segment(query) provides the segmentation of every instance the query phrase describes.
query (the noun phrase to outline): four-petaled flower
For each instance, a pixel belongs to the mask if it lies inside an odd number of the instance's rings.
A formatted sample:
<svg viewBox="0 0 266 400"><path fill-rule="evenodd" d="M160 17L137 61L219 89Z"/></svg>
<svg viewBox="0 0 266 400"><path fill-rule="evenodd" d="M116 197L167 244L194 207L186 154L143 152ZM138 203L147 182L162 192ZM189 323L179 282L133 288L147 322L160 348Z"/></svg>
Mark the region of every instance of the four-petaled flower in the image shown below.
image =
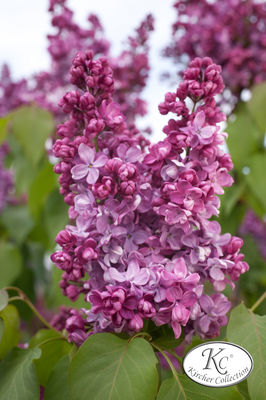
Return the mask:
<svg viewBox="0 0 266 400"><path fill-rule="evenodd" d="M87 184L94 184L98 180L99 174L99 168L103 167L106 163L108 159L106 155L102 153L98 153L96 154L95 150L86 145L82 143L79 145L78 152L79 156L82 162L80 164L76 164L71 170L72 176L74 180L78 180L82 179L86 177Z"/></svg>

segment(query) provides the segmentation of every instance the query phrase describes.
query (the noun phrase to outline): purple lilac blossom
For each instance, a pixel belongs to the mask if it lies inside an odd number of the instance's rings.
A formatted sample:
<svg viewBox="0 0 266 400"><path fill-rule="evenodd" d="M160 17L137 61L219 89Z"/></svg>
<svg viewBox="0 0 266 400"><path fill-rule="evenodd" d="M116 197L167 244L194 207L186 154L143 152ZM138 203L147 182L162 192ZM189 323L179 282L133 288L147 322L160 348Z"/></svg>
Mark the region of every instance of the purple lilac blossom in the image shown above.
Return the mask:
<svg viewBox="0 0 266 400"><path fill-rule="evenodd" d="M214 64L210 58L196 58L190 63L176 92L166 94L164 102L158 106L162 114L172 113L172 117L163 129L167 137L148 148L141 133L132 132L117 105L113 106L114 79L111 67L105 57L95 58L91 51L77 53L70 72L71 82L77 86L76 91L68 92L59 103L70 119L58 128L61 137L54 143L54 155L60 159L54 170L59 174L60 191L69 207L69 215L73 223L57 234L56 241L62 249L52 254L51 259L63 272L60 284L63 294L74 300L80 295L92 306L75 313L75 318L66 318L65 327L69 334L69 338L79 344L90 334L103 331L132 333L143 329L143 321L151 319L157 326L168 324L178 339L183 329L187 339L198 333L202 338L214 337L227 322L226 314L231 304L221 292L227 284L233 286L240 275L249 269L240 251L244 241L229 234L222 235L219 223L209 219L219 213L219 195L223 193L223 187L232 185L233 179L228 173L232 168L231 157L222 150L227 135L219 130L218 123L225 119L215 102L214 96L221 93L224 87L219 66ZM92 179L87 179L88 163L98 171ZM205 294L205 285L208 281L213 288L213 293ZM104 156L107 160L96 167L91 164ZM92 120L97 130L88 130ZM84 153L90 155L85 161Z"/></svg>
<svg viewBox="0 0 266 400"><path fill-rule="evenodd" d="M241 95L244 89L248 89L254 85L266 80L266 3L254 0L243 1L237 0L212 1L208 0L177 0L174 5L177 13L177 19L172 26L172 32L171 43L164 50L164 56L171 58L175 63L180 62L182 66L187 65L186 59L206 55L211 57L213 61L222 66L222 74L227 90L226 95L223 96L221 104L229 105L228 112L229 114L241 99ZM261 252L263 258L266 258L265 244L266 236L265 221L259 219L251 209L247 211L239 229L240 235L251 234Z"/></svg>
<svg viewBox="0 0 266 400"><path fill-rule="evenodd" d="M248 88L255 84L266 80L266 3L253 0L246 1L240 0L178 0L174 4L177 14L176 20L172 26L172 34L171 41L164 51L164 55L173 59L175 63L187 64L185 60L196 57L209 56L222 67L222 74L226 87L231 93L230 99L224 98L225 102L234 104L239 98L243 89Z"/></svg>
<svg viewBox="0 0 266 400"><path fill-rule="evenodd" d="M74 19L74 13L67 5L67 0L49 0L49 11L51 18L51 24L56 33L47 35L49 43L48 47L51 63L49 69L35 74L27 80L23 79L16 82L11 79L10 71L6 65L3 66L0 82L0 116L4 116L10 111L23 104L37 103L41 107L47 109L53 113L58 123L64 122L65 116L63 109L58 106L58 99L69 89L69 71L73 58L78 51L92 50L96 55L108 55L115 77L116 82L113 105L108 104L109 109L107 110L108 118L112 118L111 107L114 115L117 107L115 102L119 102L122 111L132 125L131 130L135 129L134 125L136 117L145 115L147 111L146 101L140 95L146 84L149 72L148 43L150 33L154 28L154 21L152 16L148 15L141 23L133 35L128 38L125 44L125 49L117 56L111 56L110 51L111 44L104 36L104 30L98 17L92 13L88 17L88 26L84 28L79 26ZM100 112L104 120L106 106L103 102ZM93 129L95 121L91 121L89 129Z"/></svg>
<svg viewBox="0 0 266 400"><path fill-rule="evenodd" d="M23 79L16 82L12 80L8 65L3 65L0 81L0 117L4 116L14 109L22 105L34 103L52 112L58 124L65 121L65 110L70 106L65 103L64 107L58 107L58 100L69 88L69 70L73 58L77 51L89 49L93 50L94 54L103 55L109 55L110 44L108 40L104 38L104 30L97 16L93 14L88 15L88 28L82 28L74 20L74 13L67 5L67 0L50 0L49 11L51 15L51 24L56 32L47 36L49 43L48 50L51 60L51 65L48 71L39 72L27 80ZM147 105L140 95L146 84L149 72L148 43L150 32L154 30L152 16L148 15L136 30L134 35L129 37L126 43L126 47L118 57L109 56L116 80L116 85L114 95L114 101L110 103L102 102L99 112L102 118L91 118L86 127L88 135L97 134L98 130L104 127L105 122L111 129L126 116L132 134L138 134L135 124L136 117L146 115ZM6 196L10 188L12 171L5 170L1 162L1 172L2 182L0 190L0 212L7 200ZM101 197L110 192L113 180L103 178L101 184L94 188ZM75 121L74 119L67 124L62 125L58 131L58 135L64 137L68 134L72 137ZM88 92L82 99L82 109L86 109L91 100ZM135 185L131 182L123 184L125 192L131 193ZM80 70L72 68L72 79L80 75ZM90 168L88 177L96 176L98 169ZM148 142L143 136L143 141ZM115 102L119 102L120 106Z"/></svg>

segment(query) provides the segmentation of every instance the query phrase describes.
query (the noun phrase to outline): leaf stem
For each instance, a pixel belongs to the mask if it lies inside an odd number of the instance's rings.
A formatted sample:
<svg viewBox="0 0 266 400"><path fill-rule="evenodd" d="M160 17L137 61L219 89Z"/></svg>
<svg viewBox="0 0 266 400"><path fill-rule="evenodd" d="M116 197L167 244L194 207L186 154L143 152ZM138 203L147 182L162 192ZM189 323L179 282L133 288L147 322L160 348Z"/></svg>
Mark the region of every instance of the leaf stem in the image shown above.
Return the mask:
<svg viewBox="0 0 266 400"><path fill-rule="evenodd" d="M176 351L174 351L170 349L169 349L166 351L172 355L172 356L176 358L176 359L179 363L182 369L182 358L178 356L175 352Z"/></svg>
<svg viewBox="0 0 266 400"><path fill-rule="evenodd" d="M250 309L253 313L255 309L265 300L266 296L266 290L254 304Z"/></svg>
<svg viewBox="0 0 266 400"><path fill-rule="evenodd" d="M151 345L155 348L160 352L167 362L173 374L174 378L175 378L180 389L184 397L184 399L187 399L186 395L180 381L178 377L178 375L173 364L172 363L170 359L165 353L159 346L152 342L151 341Z"/></svg>
<svg viewBox="0 0 266 400"><path fill-rule="evenodd" d="M28 298L24 292L20 289L16 287L11 286L9 287L5 287L4 290L13 290L18 292L19 296L14 296L10 298L9 297L9 302L16 301L21 301L25 302L32 311L37 317L47 328L52 330L61 335L62 338L65 338L62 334L53 327L52 326L48 321L46 321L44 317L40 314L36 308Z"/></svg>
<svg viewBox="0 0 266 400"><path fill-rule="evenodd" d="M130 342L136 338L137 337L147 337L150 342L152 340L152 336L149 333L145 332L139 332L137 333L131 337L129 338L129 342Z"/></svg>
<svg viewBox="0 0 266 400"><path fill-rule="evenodd" d="M66 338L61 336L59 337L50 338L46 340L45 340L42 342L38 344L37 343L37 347L39 347L48 343L58 340L66 340Z"/></svg>
<svg viewBox="0 0 266 400"><path fill-rule="evenodd" d="M14 297L10 297L8 300L9 303L16 300L21 300L21 297L19 296L12 296Z"/></svg>

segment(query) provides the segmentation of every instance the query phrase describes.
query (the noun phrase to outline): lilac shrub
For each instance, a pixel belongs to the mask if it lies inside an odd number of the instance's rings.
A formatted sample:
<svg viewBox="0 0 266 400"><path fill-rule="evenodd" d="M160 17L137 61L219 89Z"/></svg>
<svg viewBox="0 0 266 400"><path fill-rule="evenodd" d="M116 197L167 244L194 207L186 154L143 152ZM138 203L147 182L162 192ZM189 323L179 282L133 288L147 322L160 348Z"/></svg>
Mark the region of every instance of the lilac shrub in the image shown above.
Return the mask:
<svg viewBox="0 0 266 400"><path fill-rule="evenodd" d="M60 286L64 295L74 301L82 294L89 307L78 311L64 309L54 322L69 331L69 339L80 345L89 334L103 331L132 333L143 329L143 322L151 320L158 326L167 324L172 327L175 337L179 338L183 329L188 341L195 333L204 338L210 338L219 334L220 327L227 323L226 314L230 307L230 302L222 292L229 283L233 288L240 275L249 269L240 252L242 240L229 234L222 235L219 223L210 219L219 213L219 195L223 194L223 187L232 185L233 179L228 173L232 168L231 156L223 152L222 146L227 134L220 132L219 123L226 118L216 105L215 96L223 91L224 85L221 76L221 68L209 58L196 58L190 63L176 92L166 94L165 99L158 107L163 116L171 112L174 116L162 130L167 136L161 141L148 147L143 136L129 125L119 106L113 99L115 84L111 67L105 57L94 58L92 50L77 53L70 71L70 79L77 89L65 94L60 101L61 108L69 117L65 123L58 126L59 139L54 143L54 155L60 159L54 170L59 174L60 192L69 206L69 217L73 223L57 234L56 241L61 248L50 257L63 272ZM207 282L212 288L212 292L206 288Z"/></svg>

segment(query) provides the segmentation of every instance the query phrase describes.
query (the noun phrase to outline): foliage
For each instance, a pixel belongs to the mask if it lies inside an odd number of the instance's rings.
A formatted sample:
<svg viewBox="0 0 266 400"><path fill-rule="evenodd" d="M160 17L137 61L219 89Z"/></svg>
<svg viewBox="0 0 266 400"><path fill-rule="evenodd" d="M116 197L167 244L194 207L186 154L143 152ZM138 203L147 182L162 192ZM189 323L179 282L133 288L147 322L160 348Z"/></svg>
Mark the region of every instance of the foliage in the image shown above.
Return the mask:
<svg viewBox="0 0 266 400"><path fill-rule="evenodd" d="M254 360L254 368L247 380L231 387L221 388L211 388L196 384L180 371L175 369L172 363L154 338L143 331L131 337L108 333L100 333L89 336L78 350L74 344L68 343L64 335L51 329L42 329L31 339L29 349L23 349L16 347L17 341L9 342L4 341L2 348L2 360L0 364L0 399L38 399L40 384L44 389L44 399L55 400L62 398L69 400L79 400L91 398L102 400L119 400L123 398L134 400L174 400L178 399L189 400L203 399L218 400L263 400L265 396L265 370L266 350L265 346L266 318L255 314L242 303L232 311L226 334L227 340L243 347L250 352ZM14 306L7 305L0 314L5 329L10 335L10 321L15 310ZM158 357L160 353L168 358L172 372L172 377L164 373ZM167 352L173 352L177 344L168 342ZM6 295L2 292L0 297L6 299Z"/></svg>

